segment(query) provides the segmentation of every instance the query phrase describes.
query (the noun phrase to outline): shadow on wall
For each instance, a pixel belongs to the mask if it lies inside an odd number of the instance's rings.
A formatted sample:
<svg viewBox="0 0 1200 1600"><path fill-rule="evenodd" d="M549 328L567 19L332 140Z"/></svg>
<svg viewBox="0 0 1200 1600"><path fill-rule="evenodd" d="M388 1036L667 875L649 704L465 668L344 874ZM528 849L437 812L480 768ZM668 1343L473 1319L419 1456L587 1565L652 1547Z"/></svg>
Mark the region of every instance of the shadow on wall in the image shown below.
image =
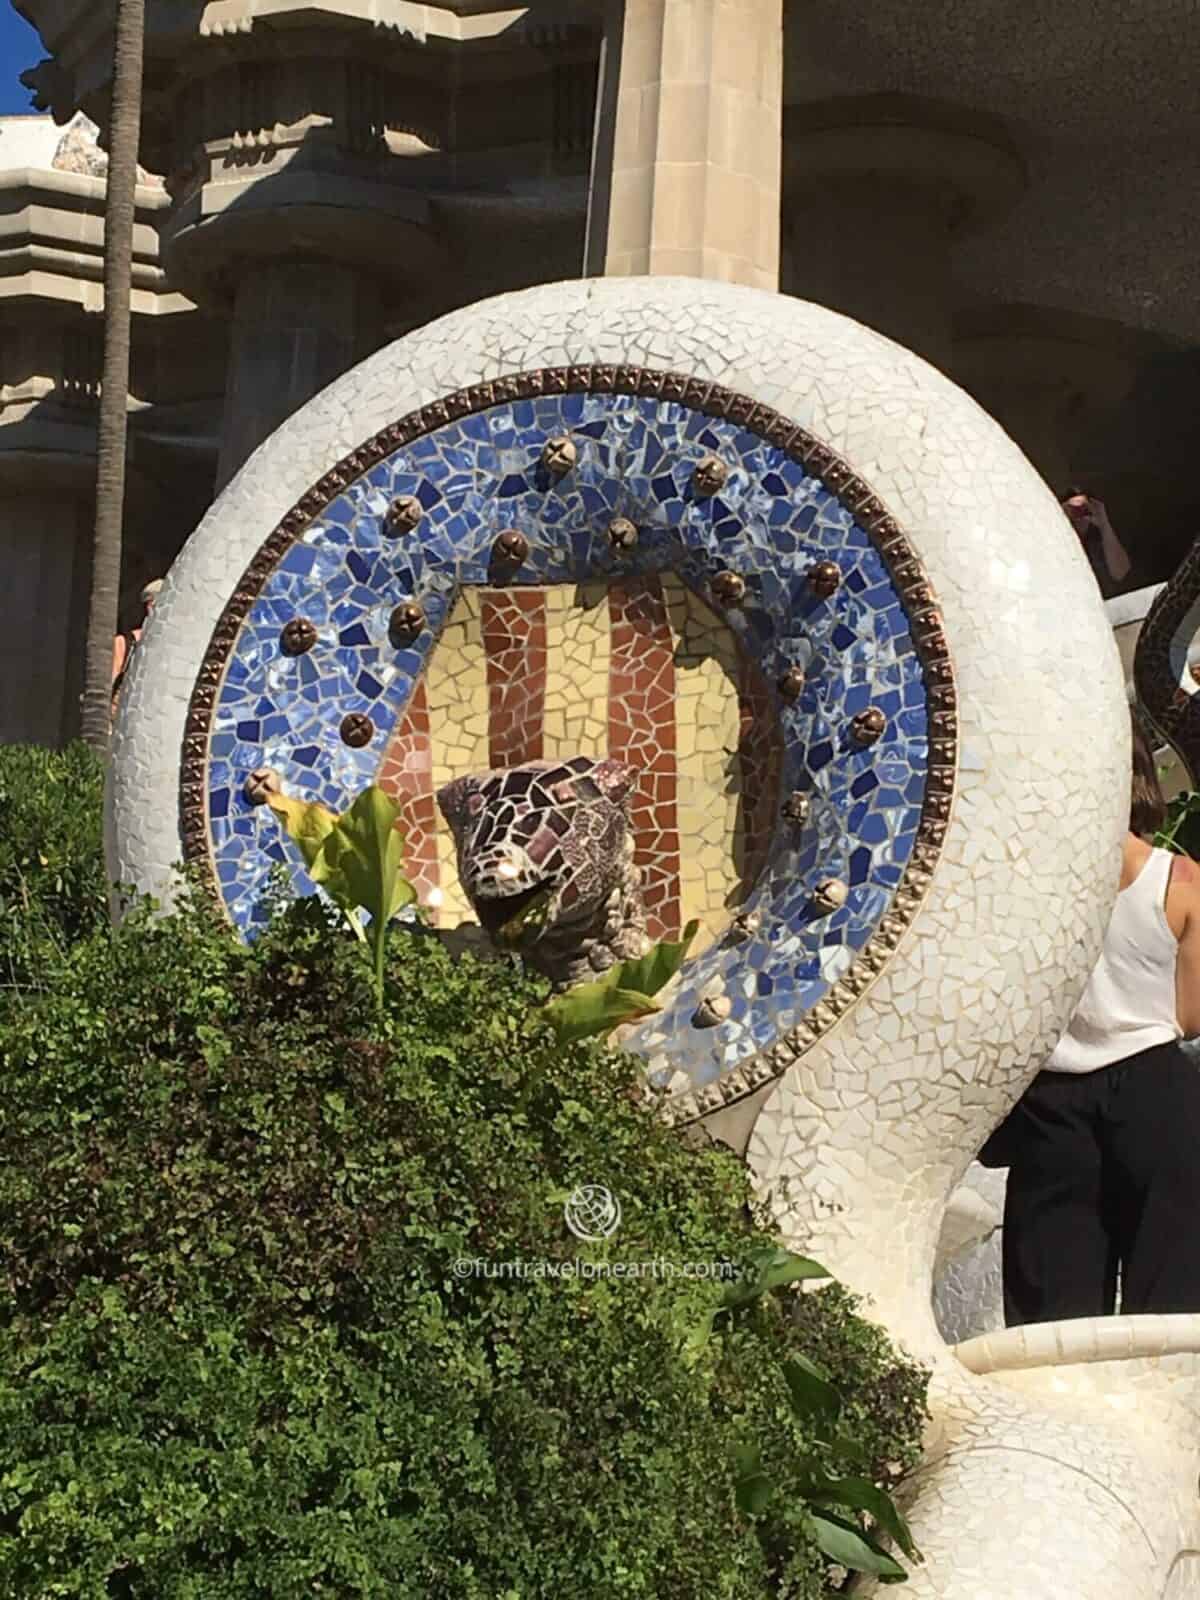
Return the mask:
<svg viewBox="0 0 1200 1600"><path fill-rule="evenodd" d="M1177 568L1200 531L1200 481L1195 468L1200 455L1200 348L1155 354L1144 363L1127 398L1109 420L1081 444L1080 459L1096 465L1096 471L1083 473L1107 504L1113 523L1135 562L1127 589L1164 582Z"/></svg>

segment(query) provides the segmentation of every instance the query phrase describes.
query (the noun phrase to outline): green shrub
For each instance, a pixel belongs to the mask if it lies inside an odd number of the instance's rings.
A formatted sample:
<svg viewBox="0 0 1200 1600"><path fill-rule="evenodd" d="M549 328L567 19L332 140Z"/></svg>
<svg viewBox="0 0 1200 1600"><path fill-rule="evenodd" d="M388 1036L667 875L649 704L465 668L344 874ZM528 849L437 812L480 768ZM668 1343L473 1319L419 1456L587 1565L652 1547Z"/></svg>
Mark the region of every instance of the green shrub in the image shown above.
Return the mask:
<svg viewBox="0 0 1200 1600"><path fill-rule="evenodd" d="M1187 791L1176 796L1169 805L1166 822L1153 841L1156 845L1200 860L1200 792Z"/></svg>
<svg viewBox="0 0 1200 1600"><path fill-rule="evenodd" d="M86 747L78 743L62 752L27 746L0 746L0 983L6 992L47 984L72 943L106 925L108 886L104 873L101 831L103 767Z"/></svg>
<svg viewBox="0 0 1200 1600"><path fill-rule="evenodd" d="M437 1600L820 1595L826 1564L794 1518L748 1520L735 1508L730 1460L749 1430L773 1479L785 1483L802 1445L777 1358L796 1347L837 1374L879 1475L916 1459L923 1383L835 1290L765 1296L689 1357L688 1340L722 1292L704 1280L456 1277L455 1260L738 1260L758 1244L741 1164L718 1151L691 1153L636 1106L637 1064L594 1045L559 1046L532 1002L545 996L506 965L451 960L434 936L397 930L390 941L386 1014L379 1029L368 971L314 900L295 907L250 951L199 910L90 936L68 953L58 984L10 1009L0 1040L0 1594L168 1600L337 1595ZM608 1185L624 1208L620 1231L604 1246L579 1245L563 1225L563 1197L580 1181Z"/></svg>

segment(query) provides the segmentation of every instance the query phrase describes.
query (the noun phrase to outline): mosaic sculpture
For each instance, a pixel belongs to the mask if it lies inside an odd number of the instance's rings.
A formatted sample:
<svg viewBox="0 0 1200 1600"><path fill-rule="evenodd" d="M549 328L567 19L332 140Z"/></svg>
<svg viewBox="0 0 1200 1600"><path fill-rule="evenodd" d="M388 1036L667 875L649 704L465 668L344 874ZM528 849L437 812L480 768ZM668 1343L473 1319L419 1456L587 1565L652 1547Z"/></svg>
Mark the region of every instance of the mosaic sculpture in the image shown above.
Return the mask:
<svg viewBox="0 0 1200 1600"><path fill-rule="evenodd" d="M1134 661L1134 683L1139 703L1153 727L1180 757L1193 789L1200 785L1200 699L1188 657L1200 628L1200 540L1155 599L1139 632Z"/></svg>
<svg viewBox="0 0 1200 1600"><path fill-rule="evenodd" d="M457 779L438 792L437 802L454 835L460 881L485 930L495 940L523 916L527 919L508 947L519 949L528 962L562 989L595 977L620 961L640 956L648 949L640 874L635 864L628 803L637 774L619 762L581 757L563 764L543 762Z"/></svg>
<svg viewBox="0 0 1200 1600"><path fill-rule="evenodd" d="M1090 572L1051 494L997 426L942 376L870 331L812 305L717 283L634 279L549 286L481 305L418 331L328 388L268 441L226 491L169 575L125 697L112 766L113 874L166 895L181 853L206 872L236 926L253 933L276 859L305 879L246 784L260 770L335 809L376 777L403 799L416 876L430 914L451 915L455 840L437 818L436 792L475 773L583 757L630 767L629 819L650 938L702 912L711 937L678 978L663 1012L632 1029L665 1120L703 1119L739 1142L783 1236L824 1261L932 1373L928 1458L909 1486L911 1522L927 1558L907 1589L918 1600L1174 1600L1200 1592L1196 1431L1200 1318L1122 1318L1020 1331L957 1350L945 1344L930 1310L933 1268L948 1197L1063 1029L1099 949L1115 888L1129 774L1122 674Z"/></svg>

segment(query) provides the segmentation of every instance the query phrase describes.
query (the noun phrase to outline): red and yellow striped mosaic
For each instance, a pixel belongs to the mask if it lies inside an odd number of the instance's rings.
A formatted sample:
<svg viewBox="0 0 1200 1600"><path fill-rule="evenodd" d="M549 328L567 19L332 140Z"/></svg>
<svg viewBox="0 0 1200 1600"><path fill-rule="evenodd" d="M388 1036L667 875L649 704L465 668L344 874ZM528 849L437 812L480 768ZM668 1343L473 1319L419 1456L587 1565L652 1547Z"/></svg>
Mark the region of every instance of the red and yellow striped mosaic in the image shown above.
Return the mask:
<svg viewBox="0 0 1200 1600"><path fill-rule="evenodd" d="M624 759L641 774L632 807L633 831L652 937L673 937L691 917L701 921L701 948L719 936L764 867L778 811L782 744L769 689L722 619L672 573L609 584L462 591L428 668L385 757L380 783L402 802L409 868L423 901L445 927L473 919L455 874L453 844L433 800L440 785L469 772L583 755Z"/></svg>

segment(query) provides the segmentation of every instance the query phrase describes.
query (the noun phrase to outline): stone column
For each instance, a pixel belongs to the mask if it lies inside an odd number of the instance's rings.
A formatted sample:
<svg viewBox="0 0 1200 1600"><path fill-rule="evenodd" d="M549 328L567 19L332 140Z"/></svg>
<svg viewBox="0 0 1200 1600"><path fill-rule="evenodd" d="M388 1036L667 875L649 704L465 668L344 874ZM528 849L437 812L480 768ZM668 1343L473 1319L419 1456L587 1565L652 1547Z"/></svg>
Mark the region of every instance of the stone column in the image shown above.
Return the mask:
<svg viewBox="0 0 1200 1600"><path fill-rule="evenodd" d="M259 444L306 401L356 363L369 350L383 319L380 293L372 281L360 272L328 262L263 261L244 275L237 285L232 322L218 485L223 486Z"/></svg>
<svg viewBox="0 0 1200 1600"><path fill-rule="evenodd" d="M86 615L86 572L91 526L91 486L81 478L76 489L69 469L56 490L25 461L27 471L9 481L0 505L0 566L6 575L0 599L0 737L3 741L58 746L76 734L78 725L77 697L82 685L83 633L77 616L79 591L83 589ZM4 464L14 471L20 464L15 459Z"/></svg>
<svg viewBox="0 0 1200 1600"><path fill-rule="evenodd" d="M952 256L956 238L1004 213L1022 192L1025 171L1000 130L958 111L898 96L882 95L792 106L787 112L783 290L834 308L885 334L944 369L950 365L953 315Z"/></svg>
<svg viewBox="0 0 1200 1600"><path fill-rule="evenodd" d="M606 30L604 78L600 98L586 267L590 275L682 274L738 282L769 289L778 288L781 193L782 0L611 0Z"/></svg>

